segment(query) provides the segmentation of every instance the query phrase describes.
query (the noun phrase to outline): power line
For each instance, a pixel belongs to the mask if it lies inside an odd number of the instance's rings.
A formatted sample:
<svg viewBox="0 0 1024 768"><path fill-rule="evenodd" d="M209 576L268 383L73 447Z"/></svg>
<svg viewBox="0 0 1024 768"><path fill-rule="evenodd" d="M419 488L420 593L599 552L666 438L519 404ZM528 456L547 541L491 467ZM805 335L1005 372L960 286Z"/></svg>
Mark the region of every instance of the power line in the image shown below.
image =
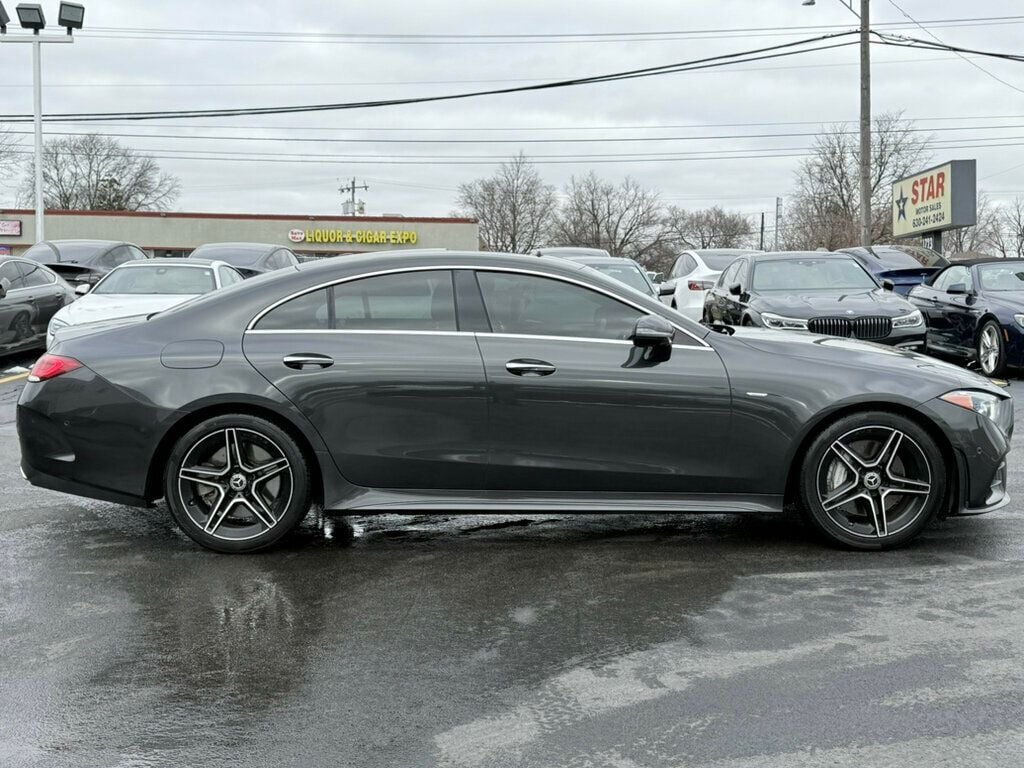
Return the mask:
<svg viewBox="0 0 1024 768"><path fill-rule="evenodd" d="M610 73L589 77L555 81L531 85L433 96L370 101L255 108L187 110L123 113L66 113L44 116L44 121L56 118L73 118L80 122L114 119L136 121L167 118L186 119L201 117L227 117L249 115L288 114L359 109L450 101L485 96L537 91L591 84L614 82L710 68L736 63L765 60L849 46L856 43L850 40L807 48L810 44L828 41L857 34L850 31L734 53L718 55L676 63ZM33 118L28 115L7 115L0 118L9 122L26 122Z"/></svg>
<svg viewBox="0 0 1024 768"><path fill-rule="evenodd" d="M957 56L975 68L987 75L991 78L1019 93L1024 94L1024 90L1012 84L996 75L979 64L969 59L961 53L957 51L953 51ZM923 24L917 21L894 0L887 1L905 17L940 44L946 46L947 44L934 34Z"/></svg>

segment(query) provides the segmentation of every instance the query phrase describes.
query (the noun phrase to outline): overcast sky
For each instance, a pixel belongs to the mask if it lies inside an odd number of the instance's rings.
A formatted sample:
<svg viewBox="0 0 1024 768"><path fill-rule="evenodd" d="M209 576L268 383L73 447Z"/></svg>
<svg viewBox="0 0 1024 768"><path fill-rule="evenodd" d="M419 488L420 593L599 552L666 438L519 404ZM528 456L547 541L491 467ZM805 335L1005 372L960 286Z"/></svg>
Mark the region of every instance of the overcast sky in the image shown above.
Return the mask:
<svg viewBox="0 0 1024 768"><path fill-rule="evenodd" d="M501 159L521 150L538 161L543 177L557 186L592 169L613 180L629 175L660 191L668 203L694 208L716 204L750 214L774 210L774 199L790 191L797 157L720 159L743 154L801 154L812 137L734 138L746 134L809 133L821 123L856 120L858 113L858 49L851 47L720 69L544 92L482 97L456 102L313 114L95 125L46 124L46 132L91 130L132 136L121 141L160 156L162 166L180 177L184 191L174 208L189 211L325 214L340 212L339 185L354 176L371 187L360 194L369 214L446 215L454 208L457 184L492 172ZM800 0L518 0L514 3L388 0L369 2L158 0L86 0L86 27L72 44L44 48L44 112L64 112L270 106L443 94L652 66L783 43L858 24L841 0L818 0L815 7L803 7ZM1000 201L1024 192L1024 64L972 58L1018 91L951 54L877 47L872 50L874 111L900 110L948 144L937 146L934 160L977 157L980 187ZM946 43L1020 54L1024 31L1024 8L1019 0L896 0L917 21L968 19L931 28ZM29 46L0 44L0 115L32 111ZM872 21L888 31L924 37L889 0L872 0ZM600 139L645 137L713 137L672 141L540 143L538 139ZM649 39L540 38L528 36L655 32ZM456 38L445 44L385 35L526 35L518 38ZM0 189L0 207L15 204L11 186ZM982 139L1009 147L956 148ZM621 156L613 162L593 162L573 155ZM203 39L180 30L230 31ZM58 0L41 0L53 24ZM243 137L284 137L289 141L246 141ZM687 159L648 159L653 152Z"/></svg>

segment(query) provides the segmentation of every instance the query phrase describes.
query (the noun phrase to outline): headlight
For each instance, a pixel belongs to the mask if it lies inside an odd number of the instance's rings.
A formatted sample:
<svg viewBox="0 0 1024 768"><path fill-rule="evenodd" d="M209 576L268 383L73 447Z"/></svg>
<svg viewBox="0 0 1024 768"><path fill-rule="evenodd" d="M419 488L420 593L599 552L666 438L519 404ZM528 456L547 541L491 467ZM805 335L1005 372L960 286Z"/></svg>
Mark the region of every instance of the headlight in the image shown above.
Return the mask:
<svg viewBox="0 0 1024 768"><path fill-rule="evenodd" d="M985 416L993 422L1002 430L1004 434L1008 434L1013 422L1013 402L1011 398L1005 398L986 392L970 390L956 390L941 396L942 400L969 410L974 411Z"/></svg>
<svg viewBox="0 0 1024 768"><path fill-rule="evenodd" d="M69 323L54 316L51 320L48 326L47 334L50 336L53 336L59 328L65 327L69 325Z"/></svg>
<svg viewBox="0 0 1024 768"><path fill-rule="evenodd" d="M1015 322L1021 327L1024 328L1024 314L1015 314L1014 317Z"/></svg>
<svg viewBox="0 0 1024 768"><path fill-rule="evenodd" d="M766 327L778 329L807 330L807 320L785 317L770 313L762 313L761 318Z"/></svg>
<svg viewBox="0 0 1024 768"><path fill-rule="evenodd" d="M921 326L924 324L923 314L918 310L915 310L908 314L896 317L892 320L892 328L911 328Z"/></svg>

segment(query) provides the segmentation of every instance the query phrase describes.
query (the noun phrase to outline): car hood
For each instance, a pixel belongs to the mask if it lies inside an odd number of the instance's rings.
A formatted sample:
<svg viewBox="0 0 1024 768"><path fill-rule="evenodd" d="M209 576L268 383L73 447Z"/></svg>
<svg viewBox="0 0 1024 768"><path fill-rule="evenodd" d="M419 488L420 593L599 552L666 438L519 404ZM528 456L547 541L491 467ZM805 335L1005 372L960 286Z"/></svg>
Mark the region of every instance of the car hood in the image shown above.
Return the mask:
<svg viewBox="0 0 1024 768"><path fill-rule="evenodd" d="M805 319L828 315L879 315L893 317L913 312L914 308L907 300L891 292L880 289L876 290L852 292L812 291L772 294L761 294L750 300L750 307L759 312L770 312L794 318Z"/></svg>
<svg viewBox="0 0 1024 768"><path fill-rule="evenodd" d="M944 390L963 388L987 391L1007 397L1011 394L987 378L955 365L908 350L851 339L760 328L743 327L734 329L733 338L776 359L788 356L811 360L826 366L832 363L849 368L896 374L920 385L915 387L924 402ZM710 334L706 339L711 342L716 334ZM926 383L934 386L925 387Z"/></svg>
<svg viewBox="0 0 1024 768"><path fill-rule="evenodd" d="M75 325L126 317L145 315L165 310L192 299L195 295L160 295L88 294L59 311L55 317L70 325Z"/></svg>

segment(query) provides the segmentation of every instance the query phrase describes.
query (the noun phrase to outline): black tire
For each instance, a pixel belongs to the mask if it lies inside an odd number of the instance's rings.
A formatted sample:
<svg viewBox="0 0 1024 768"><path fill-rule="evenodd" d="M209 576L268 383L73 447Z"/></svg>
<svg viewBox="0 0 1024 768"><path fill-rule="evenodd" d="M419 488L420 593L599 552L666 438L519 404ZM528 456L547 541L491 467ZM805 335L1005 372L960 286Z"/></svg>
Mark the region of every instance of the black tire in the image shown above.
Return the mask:
<svg viewBox="0 0 1024 768"><path fill-rule="evenodd" d="M744 327L755 327L754 323L749 316L745 315L742 319L741 325Z"/></svg>
<svg viewBox="0 0 1024 768"><path fill-rule="evenodd" d="M26 313L20 313L14 319L11 325L11 329L14 333L14 341L16 342L28 339L33 336L33 332L29 315Z"/></svg>
<svg viewBox="0 0 1024 768"><path fill-rule="evenodd" d="M942 507L946 497L946 468L942 454L934 439L916 423L900 415L884 411L871 411L847 416L825 427L810 445L801 466L799 488L802 513L811 526L831 544L858 550L883 550L902 546L918 535Z"/></svg>
<svg viewBox="0 0 1024 768"><path fill-rule="evenodd" d="M168 459L164 474L164 490L169 509L184 533L203 546L218 552L231 553L251 552L272 547L299 524L309 511L311 500L311 478L307 462L300 448L292 437L272 422L254 416L237 414L214 417L189 430L175 444Z"/></svg>
<svg viewBox="0 0 1024 768"><path fill-rule="evenodd" d="M993 320L988 320L979 329L976 344L976 355L980 371L985 375L991 377L1001 377L1006 371L1006 350L1001 325Z"/></svg>

